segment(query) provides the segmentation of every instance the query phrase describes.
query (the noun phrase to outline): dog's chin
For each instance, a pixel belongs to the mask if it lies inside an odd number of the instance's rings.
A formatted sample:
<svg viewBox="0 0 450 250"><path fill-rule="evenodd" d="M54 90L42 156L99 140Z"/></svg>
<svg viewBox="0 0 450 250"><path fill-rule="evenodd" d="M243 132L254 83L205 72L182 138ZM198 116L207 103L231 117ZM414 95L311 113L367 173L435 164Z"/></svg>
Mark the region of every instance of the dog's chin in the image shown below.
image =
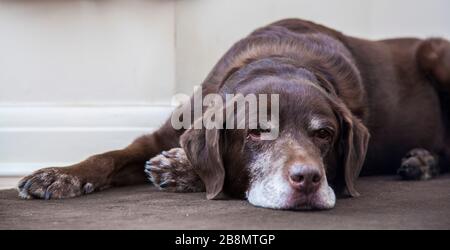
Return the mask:
<svg viewBox="0 0 450 250"><path fill-rule="evenodd" d="M297 198L295 194L285 205L283 209L292 210L306 211L321 210L329 210L334 208L336 203L336 197L334 192L332 188L327 186L323 191L320 191L312 195L305 197L299 197Z"/></svg>
<svg viewBox="0 0 450 250"><path fill-rule="evenodd" d="M280 195L277 199L272 199L275 197L271 195L268 197L264 197L264 194L258 194L250 192L249 191L248 200L252 205L259 207L280 210L308 211L316 211L329 210L334 208L336 203L336 196L332 188L327 185L325 185L317 192L313 194L306 196L294 191L295 190L290 190ZM260 197L255 197L258 195Z"/></svg>

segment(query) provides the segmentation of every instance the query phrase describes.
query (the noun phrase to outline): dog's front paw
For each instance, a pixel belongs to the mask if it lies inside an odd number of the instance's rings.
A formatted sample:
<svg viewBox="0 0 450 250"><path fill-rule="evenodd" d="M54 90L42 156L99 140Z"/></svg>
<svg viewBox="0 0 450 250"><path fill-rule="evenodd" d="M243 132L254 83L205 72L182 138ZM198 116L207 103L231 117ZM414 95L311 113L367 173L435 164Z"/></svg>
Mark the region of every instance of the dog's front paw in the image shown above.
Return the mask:
<svg viewBox="0 0 450 250"><path fill-rule="evenodd" d="M428 151L424 149L415 149L411 151L403 158L401 167L398 169L398 173L402 179L407 180L428 180L440 174L438 157Z"/></svg>
<svg viewBox="0 0 450 250"><path fill-rule="evenodd" d="M93 192L95 187L90 183L83 184L81 180L76 176L68 174L61 168L45 168L37 171L21 180L18 185L19 196L24 199L31 199L35 198L40 199L57 199L70 198Z"/></svg>
<svg viewBox="0 0 450 250"><path fill-rule="evenodd" d="M179 148L176 148L169 151L165 151L150 160L146 163L145 172L152 183L161 190L173 192L201 192L205 190L204 184L195 172L188 159L183 149Z"/></svg>

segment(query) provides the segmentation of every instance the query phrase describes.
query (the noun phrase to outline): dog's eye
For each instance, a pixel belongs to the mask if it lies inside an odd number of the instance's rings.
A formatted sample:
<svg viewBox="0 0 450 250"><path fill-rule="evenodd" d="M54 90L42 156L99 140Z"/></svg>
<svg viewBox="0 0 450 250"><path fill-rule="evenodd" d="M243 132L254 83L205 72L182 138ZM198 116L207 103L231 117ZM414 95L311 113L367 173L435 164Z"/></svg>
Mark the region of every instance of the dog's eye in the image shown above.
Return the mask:
<svg viewBox="0 0 450 250"><path fill-rule="evenodd" d="M333 132L331 130L325 129L319 129L321 130L317 130L314 135L315 137L322 140L331 141L333 137Z"/></svg>
<svg viewBox="0 0 450 250"><path fill-rule="evenodd" d="M259 128L257 129L252 129L248 131L248 135L247 137L248 139L259 140L261 138L261 134L264 133L270 133L270 129L263 129Z"/></svg>

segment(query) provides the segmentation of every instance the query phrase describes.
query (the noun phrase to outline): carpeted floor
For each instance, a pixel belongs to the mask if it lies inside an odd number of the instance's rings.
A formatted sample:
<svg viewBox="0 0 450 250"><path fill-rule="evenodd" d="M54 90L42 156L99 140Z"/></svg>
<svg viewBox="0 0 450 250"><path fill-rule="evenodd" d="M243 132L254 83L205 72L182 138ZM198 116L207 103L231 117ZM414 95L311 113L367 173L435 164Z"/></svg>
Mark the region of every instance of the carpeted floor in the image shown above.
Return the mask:
<svg viewBox="0 0 450 250"><path fill-rule="evenodd" d="M227 201L207 201L203 194L176 194L159 192L149 185L114 189L75 199L51 201L34 200L26 201L18 199L16 190L0 191L0 229L450 229L450 175L428 182L400 182L391 177L377 177L360 179L358 187L363 196L361 198L340 200L334 210L322 212L306 212L278 211L253 207L244 201L231 200Z"/></svg>

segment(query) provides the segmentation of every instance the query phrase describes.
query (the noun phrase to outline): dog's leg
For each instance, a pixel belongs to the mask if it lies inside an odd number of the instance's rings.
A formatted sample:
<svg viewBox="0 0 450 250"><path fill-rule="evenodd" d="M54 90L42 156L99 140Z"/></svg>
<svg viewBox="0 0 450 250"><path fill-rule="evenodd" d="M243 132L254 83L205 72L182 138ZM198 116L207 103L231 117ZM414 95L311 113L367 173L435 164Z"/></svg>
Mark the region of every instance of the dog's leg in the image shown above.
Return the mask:
<svg viewBox="0 0 450 250"><path fill-rule="evenodd" d="M48 168L39 170L21 180L18 185L19 192L19 196L26 199L36 198L47 199L57 199L74 197L100 190L113 186L137 184L145 182L144 165L147 160L161 152L179 146L179 138L184 130L174 130L170 124L170 119L161 129L150 135L143 136L124 149L93 156L82 162L69 167L57 168Z"/></svg>
<svg viewBox="0 0 450 250"><path fill-rule="evenodd" d="M403 158L401 166L398 170L399 176L404 180L428 180L439 175L440 173L439 160L438 156L433 154L427 150L423 149L415 149L411 151Z"/></svg>
<svg viewBox="0 0 450 250"><path fill-rule="evenodd" d="M437 89L439 92L441 100L441 106L445 122L447 127L445 147L442 152L439 152L441 161L441 171L446 171L450 170L450 41L443 39L436 38L432 39L428 39L423 41L418 48L417 53L417 59L421 68L424 70L425 74L432 78L437 85Z"/></svg>
<svg viewBox="0 0 450 250"><path fill-rule="evenodd" d="M182 148L175 148L168 151L166 151L159 155L151 159L147 162L145 171L150 181L161 190L172 192L201 192L205 191L205 186L194 170L185 153Z"/></svg>

